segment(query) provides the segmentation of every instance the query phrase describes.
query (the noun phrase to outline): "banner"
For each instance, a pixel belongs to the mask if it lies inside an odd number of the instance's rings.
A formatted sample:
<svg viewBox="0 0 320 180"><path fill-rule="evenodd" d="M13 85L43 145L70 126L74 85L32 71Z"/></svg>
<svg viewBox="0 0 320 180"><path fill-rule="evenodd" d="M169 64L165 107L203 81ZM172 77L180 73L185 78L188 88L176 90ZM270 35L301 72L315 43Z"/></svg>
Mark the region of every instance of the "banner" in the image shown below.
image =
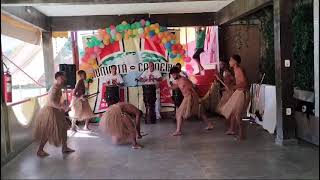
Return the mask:
<svg viewBox="0 0 320 180"><path fill-rule="evenodd" d="M159 83L160 93L160 101L162 105L173 106L171 98L171 91L169 87L169 72L174 64L167 62L167 53L163 46L147 39L135 38L131 38L131 39L119 41L108 45L101 49L101 53L97 59L97 63L99 67L94 70L94 81L98 82L97 91L99 94L96 98L94 109L94 113L100 113L105 111L108 106L104 97L106 93L106 83L101 79L105 76L111 73L111 66L116 64L117 71L122 77L124 81L124 87L120 87L120 102L128 102L133 103L139 101L134 99L128 99L128 88L132 88L141 86L144 84L136 81L136 79L140 77L142 73L148 69L148 63L153 62L156 70L160 71L164 80ZM137 96L130 94L130 98L138 97L142 93L137 91ZM130 93L134 93L132 90ZM138 103L137 107L139 107Z"/></svg>

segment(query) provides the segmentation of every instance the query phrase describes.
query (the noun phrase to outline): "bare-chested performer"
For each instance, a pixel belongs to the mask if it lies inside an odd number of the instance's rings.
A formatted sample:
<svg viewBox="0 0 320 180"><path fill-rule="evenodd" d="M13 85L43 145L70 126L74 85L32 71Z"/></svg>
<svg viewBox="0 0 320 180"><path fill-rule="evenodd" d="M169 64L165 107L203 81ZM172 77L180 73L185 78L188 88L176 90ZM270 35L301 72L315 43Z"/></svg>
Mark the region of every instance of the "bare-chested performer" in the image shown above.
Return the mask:
<svg viewBox="0 0 320 180"><path fill-rule="evenodd" d="M183 120L187 119L193 115L198 115L199 109L199 97L197 93L193 87L192 82L186 78L180 75L180 71L177 67L173 67L170 71L170 73L176 81L177 82L170 87L173 89L179 88L181 91L184 98L181 104L176 112L177 127L175 132L171 135L176 136L182 135L181 127L182 125ZM211 130L213 127L212 123L209 121L205 114L206 113L201 113L201 117L207 124L206 130Z"/></svg>
<svg viewBox="0 0 320 180"><path fill-rule="evenodd" d="M236 85L231 88L234 92L227 102L221 107L220 111L223 116L227 119L228 119L230 123L230 127L226 133L228 135L235 135L236 133L236 127L238 128L239 132L238 131L239 138L240 140L244 138L244 132L241 125L241 121L243 116L246 111L248 105L249 99L248 87L249 87L247 78L244 71L240 66L241 61L241 57L238 55L234 55L230 58L229 63L231 68L233 68L235 76Z"/></svg>
<svg viewBox="0 0 320 180"><path fill-rule="evenodd" d="M111 135L112 141L115 144L121 144L132 143L132 148L137 149L144 147L136 142L138 138L139 140L142 136L140 132L140 120L142 112L133 105L132 104L120 102L115 104L111 105L103 115L99 124L103 131ZM132 120L131 116L135 116L135 120Z"/></svg>
<svg viewBox="0 0 320 180"><path fill-rule="evenodd" d="M62 153L70 153L75 151L67 146L67 131L69 126L66 120L65 113L67 111L68 107L63 104L61 100L62 94L61 88L62 89L66 80L64 72L58 72L54 74L56 80L51 88L48 94L48 100L45 106L41 108L36 117L35 122L34 136L35 140L40 142L39 149L38 147L37 155L41 157L48 156L49 154L43 150L46 143L52 144L57 147L62 145Z"/></svg>

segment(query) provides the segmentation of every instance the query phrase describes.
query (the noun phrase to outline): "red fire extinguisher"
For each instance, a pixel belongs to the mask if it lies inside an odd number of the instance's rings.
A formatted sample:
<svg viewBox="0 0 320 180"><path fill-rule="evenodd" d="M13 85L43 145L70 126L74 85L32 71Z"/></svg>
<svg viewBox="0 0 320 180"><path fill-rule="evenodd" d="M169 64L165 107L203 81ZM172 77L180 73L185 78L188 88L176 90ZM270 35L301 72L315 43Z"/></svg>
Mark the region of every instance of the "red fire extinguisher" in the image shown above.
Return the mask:
<svg viewBox="0 0 320 180"><path fill-rule="evenodd" d="M12 102L12 77L10 73L8 72L10 71L6 71L5 73L4 71L4 77L3 81L4 85L4 94L6 102Z"/></svg>

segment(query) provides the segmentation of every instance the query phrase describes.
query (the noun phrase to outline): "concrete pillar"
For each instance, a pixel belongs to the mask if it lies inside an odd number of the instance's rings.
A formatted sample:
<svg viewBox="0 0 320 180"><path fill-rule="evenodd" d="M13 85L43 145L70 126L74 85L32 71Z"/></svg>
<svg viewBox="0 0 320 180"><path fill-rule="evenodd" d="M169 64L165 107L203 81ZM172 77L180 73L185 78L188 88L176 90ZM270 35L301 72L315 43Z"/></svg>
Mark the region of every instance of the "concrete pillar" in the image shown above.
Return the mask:
<svg viewBox="0 0 320 180"><path fill-rule="evenodd" d="M314 81L315 99L315 115L318 119L319 121L319 47L320 49L319 44L319 0L315 0L313 1L314 3L314 25Z"/></svg>
<svg viewBox="0 0 320 180"><path fill-rule="evenodd" d="M277 124L276 133L277 131L276 143L280 145L290 143L296 143L296 122L294 116L294 108L293 89L294 73L293 46L292 35L293 37L292 28L292 12L294 4L294 1L280 0L274 0L274 40L275 62L275 79L276 83L277 119Z"/></svg>
<svg viewBox="0 0 320 180"><path fill-rule="evenodd" d="M54 73L55 75L54 68L54 57L53 53L52 36L52 32L42 32L42 38L43 50L44 62L45 78L46 88L48 91L53 84L54 82Z"/></svg>

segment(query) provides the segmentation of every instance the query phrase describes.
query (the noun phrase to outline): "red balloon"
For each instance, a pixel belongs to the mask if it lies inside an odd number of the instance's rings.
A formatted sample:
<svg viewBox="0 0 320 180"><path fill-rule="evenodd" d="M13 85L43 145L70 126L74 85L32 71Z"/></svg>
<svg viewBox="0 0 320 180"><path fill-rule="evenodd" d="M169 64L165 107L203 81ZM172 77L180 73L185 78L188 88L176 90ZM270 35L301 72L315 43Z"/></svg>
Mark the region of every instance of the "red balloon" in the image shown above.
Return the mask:
<svg viewBox="0 0 320 180"><path fill-rule="evenodd" d="M185 54L185 50L183 49L182 49L178 52L182 55L184 55Z"/></svg>
<svg viewBox="0 0 320 180"><path fill-rule="evenodd" d="M90 54L94 53L94 49L92 48L86 47L85 50L86 54Z"/></svg>
<svg viewBox="0 0 320 180"><path fill-rule="evenodd" d="M188 62L186 63L191 62L191 58L189 57L185 57L184 60L184 62Z"/></svg>
<svg viewBox="0 0 320 180"><path fill-rule="evenodd" d="M112 23L112 25L110 25L110 29L115 29L115 27Z"/></svg>

